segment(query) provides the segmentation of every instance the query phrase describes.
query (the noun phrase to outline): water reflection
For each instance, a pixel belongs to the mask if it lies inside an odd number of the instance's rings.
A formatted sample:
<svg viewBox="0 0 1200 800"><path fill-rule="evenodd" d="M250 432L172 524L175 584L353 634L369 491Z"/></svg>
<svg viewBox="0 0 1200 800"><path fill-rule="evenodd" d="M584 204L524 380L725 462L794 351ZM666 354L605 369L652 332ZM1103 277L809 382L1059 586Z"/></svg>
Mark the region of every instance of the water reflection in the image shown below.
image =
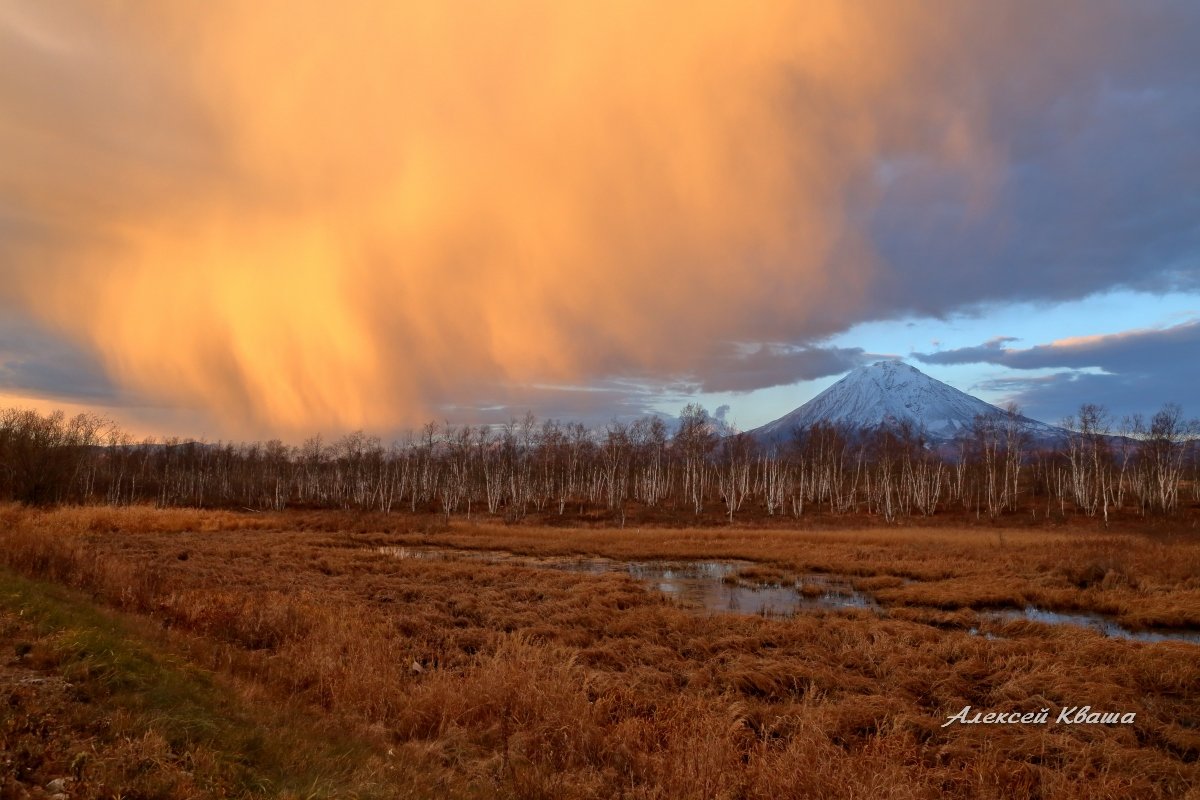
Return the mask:
<svg viewBox="0 0 1200 800"><path fill-rule="evenodd" d="M1104 615L1091 613L1065 613L1046 610L1030 605L1021 610L1013 609L1006 609L984 612L983 617L1002 621L1025 620L1053 625L1067 625L1095 630L1108 637L1147 642L1182 641L1200 644L1200 632L1188 630L1133 630L1123 627L1110 617Z"/></svg>
<svg viewBox="0 0 1200 800"><path fill-rule="evenodd" d="M804 579L793 584L773 584L747 581L737 578L738 571L748 566L747 562L725 561L705 561L688 563L650 562L614 563L614 569L622 569L632 576L685 604L699 606L713 612L752 614L774 616L792 614L801 609L829 609L872 608L876 606L869 597L853 589L848 583L827 581L825 576L811 576L813 584L821 588L810 593L804 590Z"/></svg>
<svg viewBox="0 0 1200 800"><path fill-rule="evenodd" d="M848 581L823 574L807 575L792 584L771 584L745 580L738 577L738 572L752 566L753 562L735 560L689 561L639 561L631 562L602 558L553 558L525 557L499 551L472 551L430 547L382 547L380 551L393 557L438 560L463 559L591 573L623 572L685 605L700 607L710 612L781 616L791 615L799 610L818 610L873 609L878 607L872 598L854 589Z"/></svg>

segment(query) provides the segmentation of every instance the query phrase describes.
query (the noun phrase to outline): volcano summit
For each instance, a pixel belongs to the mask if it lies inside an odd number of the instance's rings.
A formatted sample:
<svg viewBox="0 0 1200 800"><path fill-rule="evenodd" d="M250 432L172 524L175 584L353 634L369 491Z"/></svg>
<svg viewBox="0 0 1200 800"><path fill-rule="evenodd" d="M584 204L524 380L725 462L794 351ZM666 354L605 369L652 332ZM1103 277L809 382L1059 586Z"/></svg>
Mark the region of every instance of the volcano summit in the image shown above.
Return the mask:
<svg viewBox="0 0 1200 800"><path fill-rule="evenodd" d="M822 423L853 430L867 431L907 423L915 429L923 431L931 442L944 443L971 429L977 416L1000 420L1007 418L1007 412L938 380L903 362L888 360L857 368L812 399L786 415L750 432L760 441L782 443L790 438L794 430ZM1062 429L1019 415L1017 420L1034 440L1057 439L1066 434Z"/></svg>

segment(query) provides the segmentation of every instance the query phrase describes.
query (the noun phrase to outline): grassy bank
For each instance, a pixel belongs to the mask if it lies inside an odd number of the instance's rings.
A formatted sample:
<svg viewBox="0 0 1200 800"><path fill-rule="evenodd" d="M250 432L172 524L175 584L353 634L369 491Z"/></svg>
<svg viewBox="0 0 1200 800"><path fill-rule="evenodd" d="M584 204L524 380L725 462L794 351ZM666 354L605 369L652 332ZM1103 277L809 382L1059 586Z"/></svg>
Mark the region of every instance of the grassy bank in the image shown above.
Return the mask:
<svg viewBox="0 0 1200 800"><path fill-rule="evenodd" d="M147 653L174 652L259 707L291 709L308 721L257 722L260 737L226 749L206 742L241 741L234 735L195 742L226 754L223 780L247 792L237 759L244 748L271 782L292 763L322 765L314 779L368 791L531 798L1026 797L1177 797L1200 782L1200 665L1196 645L1109 640L1091 631L1018 622L983 625L995 639L970 634L975 604L988 593L1042 593L1085 608L1162 609L1191 620L1199 543L1188 537L981 531L576 530L460 525L436 528L367 524L358 516L313 518L131 509L8 510L0 531L0 558L15 572L66 587L159 633L147 639ZM425 543L546 555L591 554L625 558L738 557L777 571L821 569L852 575L889 599L884 614L817 612L776 619L695 613L620 573L586 574L475 560L426 561L383 557L379 546ZM1138 714L1135 725L1024 725L941 727L966 704L983 711L1026 711L1082 705ZM287 739L313 727L313 719L333 729L367 732L406 769L381 772L370 749L341 756L310 755Z"/></svg>
<svg viewBox="0 0 1200 800"><path fill-rule="evenodd" d="M403 768L378 745L305 710L251 702L226 678L201 668L179 653L168 637L145 620L101 609L75 591L18 576L0 567L0 699L5 704L0 723L0 797L40 796L37 787L51 786L74 798L125 798L277 797L281 798L431 796L434 787L414 785L420 771Z"/></svg>

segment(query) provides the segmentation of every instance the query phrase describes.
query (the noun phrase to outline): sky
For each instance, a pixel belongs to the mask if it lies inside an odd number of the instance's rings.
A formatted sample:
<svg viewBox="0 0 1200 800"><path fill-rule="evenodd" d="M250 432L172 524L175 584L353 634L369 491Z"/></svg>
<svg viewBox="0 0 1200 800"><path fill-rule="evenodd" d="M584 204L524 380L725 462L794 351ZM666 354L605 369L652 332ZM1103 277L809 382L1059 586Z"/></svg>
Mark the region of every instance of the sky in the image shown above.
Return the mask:
<svg viewBox="0 0 1200 800"><path fill-rule="evenodd" d="M566 3L547 0L411 2L0 0L0 405L97 411L136 433L221 438L296 437L361 429L386 435L433 420L496 423L526 412L598 424L700 402L744 430L782 416L858 365L895 357L991 402L1016 401L1029 416L1055 422L1091 401L1118 417L1175 403L1200 416L1200 47L1200 5L1193 2L872 2L804 0Z"/></svg>

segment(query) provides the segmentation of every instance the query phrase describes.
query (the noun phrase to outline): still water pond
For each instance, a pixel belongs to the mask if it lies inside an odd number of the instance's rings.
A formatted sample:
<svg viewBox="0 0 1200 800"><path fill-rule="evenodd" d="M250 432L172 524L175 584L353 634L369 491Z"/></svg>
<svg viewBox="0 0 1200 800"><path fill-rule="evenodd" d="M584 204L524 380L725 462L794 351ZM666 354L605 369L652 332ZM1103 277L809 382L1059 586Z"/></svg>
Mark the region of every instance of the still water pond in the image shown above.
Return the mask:
<svg viewBox="0 0 1200 800"><path fill-rule="evenodd" d="M794 583L778 584L751 582L738 577L738 571L754 566L753 562L735 560L691 561L629 561L592 557L547 558L520 556L501 551L473 551L431 547L383 547L379 551L396 558L447 560L469 560L590 573L622 572L686 605L702 608L710 612L780 616L787 616L801 610L834 609L874 609L878 607L871 597L854 589L848 581L824 574L806 575Z"/></svg>
<svg viewBox="0 0 1200 800"><path fill-rule="evenodd" d="M597 574L615 572L624 573L688 606L714 613L752 614L766 616L788 616L801 611L862 609L878 612L882 610L872 596L856 590L846 577L821 573L805 574L794 582L780 583L757 582L740 577L739 572L755 566L754 562L735 560L677 561L656 560L626 561L597 557L545 557L523 556L504 551L463 550L454 548L393 546L377 548L385 555L402 559L473 561ZM1053 625L1064 625L1092 629L1108 637L1146 642L1181 641L1200 644L1200 630L1129 630L1105 615L1081 613L1060 613L1029 606L1023 609L1002 609L981 612L982 618L1000 622L1024 620ZM989 638L999 638L991 634L982 634Z"/></svg>

